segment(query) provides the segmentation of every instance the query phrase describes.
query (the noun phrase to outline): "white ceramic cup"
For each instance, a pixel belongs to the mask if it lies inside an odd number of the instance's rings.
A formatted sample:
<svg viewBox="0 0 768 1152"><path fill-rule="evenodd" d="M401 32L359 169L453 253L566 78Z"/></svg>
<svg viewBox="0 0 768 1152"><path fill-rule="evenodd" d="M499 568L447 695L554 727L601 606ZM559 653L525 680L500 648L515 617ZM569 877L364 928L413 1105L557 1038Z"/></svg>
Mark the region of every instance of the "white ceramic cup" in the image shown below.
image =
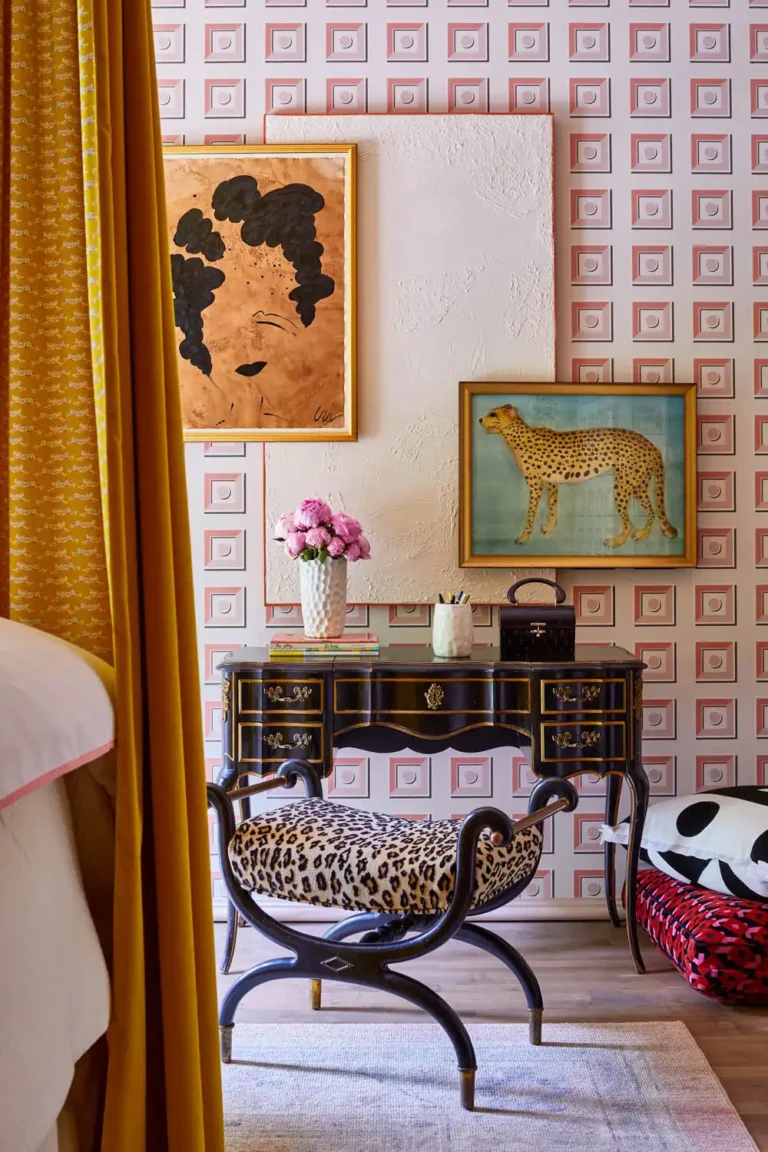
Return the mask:
<svg viewBox="0 0 768 1152"><path fill-rule="evenodd" d="M437 603L434 607L432 645L435 656L450 658L465 658L471 656L473 643L473 627L472 609L470 604L454 605Z"/></svg>

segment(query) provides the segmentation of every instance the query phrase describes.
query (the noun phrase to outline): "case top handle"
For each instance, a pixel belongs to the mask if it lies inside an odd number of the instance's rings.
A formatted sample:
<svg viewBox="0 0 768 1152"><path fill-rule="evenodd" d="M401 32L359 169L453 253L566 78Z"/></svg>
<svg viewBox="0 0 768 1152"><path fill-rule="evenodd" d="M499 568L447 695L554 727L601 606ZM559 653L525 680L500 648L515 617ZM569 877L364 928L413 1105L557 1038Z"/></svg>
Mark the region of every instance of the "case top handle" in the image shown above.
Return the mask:
<svg viewBox="0 0 768 1152"><path fill-rule="evenodd" d="M565 602L566 598L566 592L559 584L546 578L536 577L529 577L517 581L508 591L507 598L511 604L516 605L517 603L515 596L518 589L527 584L538 583L547 585L553 588L556 593L556 603L561 604Z"/></svg>

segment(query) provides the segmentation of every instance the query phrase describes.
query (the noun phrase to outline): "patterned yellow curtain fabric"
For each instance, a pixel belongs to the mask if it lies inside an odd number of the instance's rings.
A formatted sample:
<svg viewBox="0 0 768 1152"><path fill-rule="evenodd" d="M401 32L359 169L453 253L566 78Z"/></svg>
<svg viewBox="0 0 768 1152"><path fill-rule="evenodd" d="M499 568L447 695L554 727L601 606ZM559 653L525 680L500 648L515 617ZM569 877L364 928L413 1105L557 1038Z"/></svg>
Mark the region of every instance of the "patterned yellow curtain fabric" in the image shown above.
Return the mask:
<svg viewBox="0 0 768 1152"><path fill-rule="evenodd" d="M116 673L117 752L116 847L111 1020L102 1152L222 1152L223 1142L205 791L185 479L167 252L150 0L6 0L1 4L0 145L0 611L111 657Z"/></svg>
<svg viewBox="0 0 768 1152"><path fill-rule="evenodd" d="M4 82L0 86L3 123L0 246L0 476L0 613L60 636L109 659L112 641L107 571L105 563L92 375L83 190L78 31L73 0L39 0L0 5Z"/></svg>

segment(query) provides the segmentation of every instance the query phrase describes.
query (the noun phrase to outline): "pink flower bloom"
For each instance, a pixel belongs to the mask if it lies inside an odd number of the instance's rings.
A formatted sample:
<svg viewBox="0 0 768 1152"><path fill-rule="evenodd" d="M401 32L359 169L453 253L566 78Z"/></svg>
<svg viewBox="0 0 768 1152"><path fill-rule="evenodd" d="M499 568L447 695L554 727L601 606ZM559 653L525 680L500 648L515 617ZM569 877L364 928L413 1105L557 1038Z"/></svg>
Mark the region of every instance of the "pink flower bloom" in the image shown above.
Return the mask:
<svg viewBox="0 0 768 1152"><path fill-rule="evenodd" d="M331 520L332 514L330 507L322 499L312 498L301 501L294 514L294 518L297 527L305 529L314 528Z"/></svg>
<svg viewBox="0 0 768 1152"><path fill-rule="evenodd" d="M309 530L306 534L306 544L311 547L316 548L321 548L328 544L332 538L330 533L325 527L317 527Z"/></svg>
<svg viewBox="0 0 768 1152"><path fill-rule="evenodd" d="M328 553L331 557L338 558L344 555L346 546L344 542L340 537L336 536L336 537L331 538L327 548Z"/></svg>
<svg viewBox="0 0 768 1152"><path fill-rule="evenodd" d="M289 513L280 517L275 526L274 530L274 534L277 539L284 540L296 529L293 513Z"/></svg>
<svg viewBox="0 0 768 1152"><path fill-rule="evenodd" d="M337 535L347 542L357 540L363 530L359 522L345 513L341 512L333 515L331 519L331 524L333 529Z"/></svg>
<svg viewBox="0 0 768 1152"><path fill-rule="evenodd" d="M346 559L352 562L357 561L361 555L361 550L359 544L355 539L347 544L346 553Z"/></svg>
<svg viewBox="0 0 768 1152"><path fill-rule="evenodd" d="M302 532L292 532L287 538L284 544L284 548L287 555L293 558L297 557L303 550L306 544L306 535Z"/></svg>
<svg viewBox="0 0 768 1152"><path fill-rule="evenodd" d="M370 556L371 548L370 543L364 535L360 535L357 541L360 548L360 559L368 559Z"/></svg>

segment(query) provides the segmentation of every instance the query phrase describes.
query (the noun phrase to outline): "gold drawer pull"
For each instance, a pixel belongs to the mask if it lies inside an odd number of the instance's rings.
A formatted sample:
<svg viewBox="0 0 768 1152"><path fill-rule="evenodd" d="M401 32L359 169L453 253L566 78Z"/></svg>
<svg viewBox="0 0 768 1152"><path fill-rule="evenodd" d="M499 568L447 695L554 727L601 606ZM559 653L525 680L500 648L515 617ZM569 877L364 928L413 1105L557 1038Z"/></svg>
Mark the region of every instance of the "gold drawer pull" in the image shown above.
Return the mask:
<svg viewBox="0 0 768 1152"><path fill-rule="evenodd" d="M310 734L306 733L295 733L293 737L293 744L289 744L283 743L283 737L282 733L268 734L264 739L266 744L273 750L288 750L292 751L298 748L305 750L309 747L311 740Z"/></svg>
<svg viewBox="0 0 768 1152"><path fill-rule="evenodd" d="M562 702L592 701L598 698L600 693L600 685L584 685L580 694L573 694L572 689L570 685L558 685L553 689L555 697Z"/></svg>
<svg viewBox="0 0 768 1152"><path fill-rule="evenodd" d="M579 741L574 740L572 732L568 731L554 734L553 740L557 747L564 749L587 747L592 747L598 742L600 735L600 729L594 729L592 730L586 730L582 733L583 739Z"/></svg>
<svg viewBox="0 0 768 1152"><path fill-rule="evenodd" d="M274 686L266 687L264 691L270 702L275 703L300 704L307 701L311 696L311 688L306 686L301 686L297 685L293 687L293 698L284 695L280 686Z"/></svg>
<svg viewBox="0 0 768 1152"><path fill-rule="evenodd" d="M440 707L444 699L445 694L442 688L437 684L433 682L424 694L427 705L430 710L435 710Z"/></svg>

